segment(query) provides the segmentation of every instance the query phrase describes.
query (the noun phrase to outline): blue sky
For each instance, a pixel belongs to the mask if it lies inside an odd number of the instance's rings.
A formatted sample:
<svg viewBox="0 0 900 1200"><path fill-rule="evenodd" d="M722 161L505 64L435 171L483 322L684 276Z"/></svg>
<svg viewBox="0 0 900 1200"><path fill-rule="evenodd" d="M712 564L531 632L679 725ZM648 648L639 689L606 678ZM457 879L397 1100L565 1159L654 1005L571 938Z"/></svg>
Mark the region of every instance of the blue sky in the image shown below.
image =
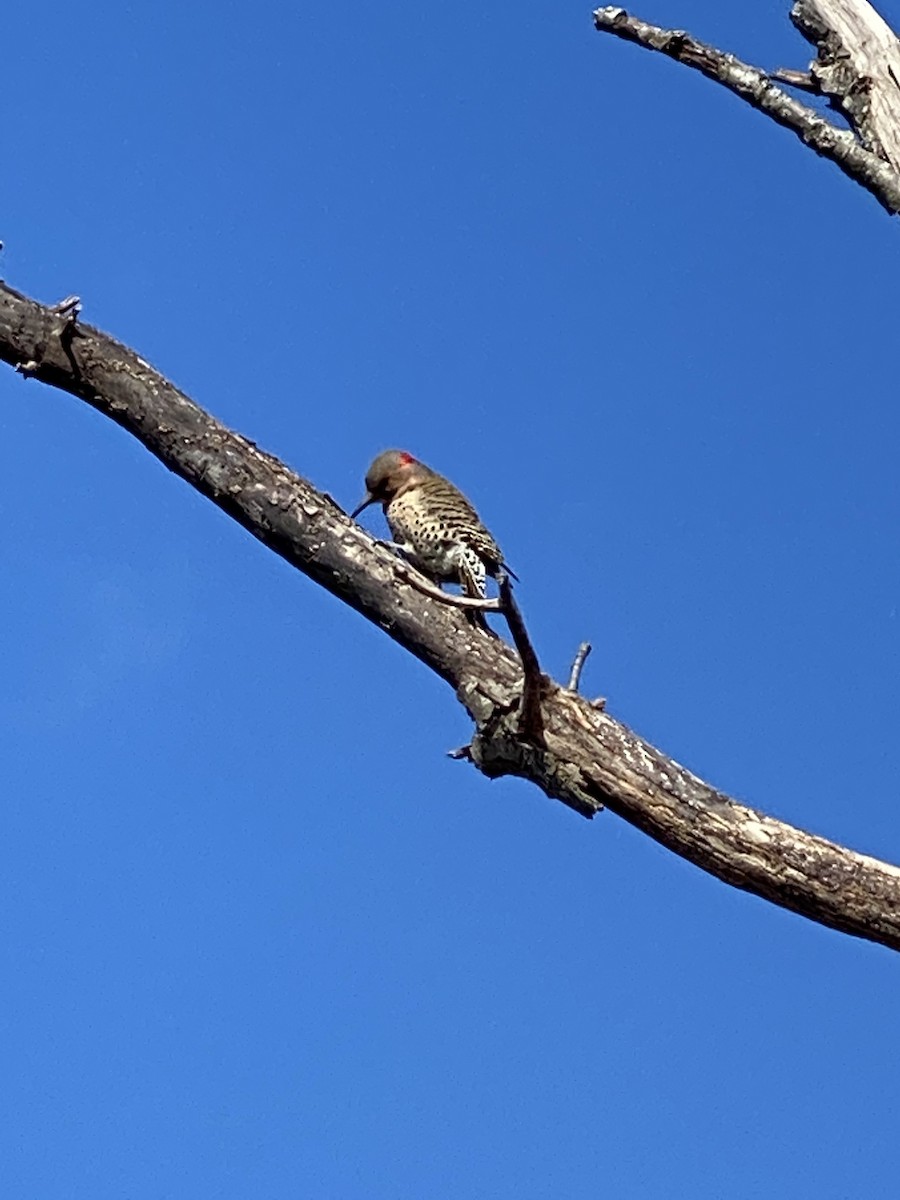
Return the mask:
<svg viewBox="0 0 900 1200"><path fill-rule="evenodd" d="M607 696L611 712L717 786L774 815L888 860L900 861L900 486L896 356L898 229L871 198L760 115L683 68L592 32L589 4L458 5L454 7L99 2L36 16L23 5L6 14L2 276L47 302L78 292L86 319L128 342L204 405L351 506L375 451L404 445L469 491L522 579L518 593L546 669L563 676L580 639L594 641L584 687ZM607 814L590 825L519 781L490 782L443 755L469 732L452 694L382 634L286 567L84 404L0 371L5 548L0 836L0 1191L8 1199L361 1198L895 1197L898 1177L898 958L824 929L719 884ZM689 30L762 65L803 66L809 57L782 4L657 0L640 15Z"/></svg>

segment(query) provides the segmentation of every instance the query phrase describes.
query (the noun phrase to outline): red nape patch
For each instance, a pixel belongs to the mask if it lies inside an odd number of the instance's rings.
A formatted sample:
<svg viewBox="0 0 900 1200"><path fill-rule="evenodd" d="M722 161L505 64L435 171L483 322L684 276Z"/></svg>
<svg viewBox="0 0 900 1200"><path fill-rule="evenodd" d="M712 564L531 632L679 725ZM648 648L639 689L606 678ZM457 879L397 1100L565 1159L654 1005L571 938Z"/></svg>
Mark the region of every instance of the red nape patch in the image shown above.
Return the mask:
<svg viewBox="0 0 900 1200"><path fill-rule="evenodd" d="M403 465L408 465L416 461L412 455L405 451L401 451L399 454L399 459Z"/></svg>

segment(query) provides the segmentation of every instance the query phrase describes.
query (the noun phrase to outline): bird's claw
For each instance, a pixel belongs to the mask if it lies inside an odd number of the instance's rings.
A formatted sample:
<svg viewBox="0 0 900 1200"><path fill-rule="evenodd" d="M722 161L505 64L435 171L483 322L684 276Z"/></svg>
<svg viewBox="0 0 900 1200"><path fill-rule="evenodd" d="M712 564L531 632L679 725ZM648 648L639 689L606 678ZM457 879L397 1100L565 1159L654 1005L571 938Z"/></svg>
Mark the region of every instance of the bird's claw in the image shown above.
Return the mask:
<svg viewBox="0 0 900 1200"><path fill-rule="evenodd" d="M50 311L63 319L65 324L76 322L82 310L82 304L79 296L71 295L56 304L52 305Z"/></svg>

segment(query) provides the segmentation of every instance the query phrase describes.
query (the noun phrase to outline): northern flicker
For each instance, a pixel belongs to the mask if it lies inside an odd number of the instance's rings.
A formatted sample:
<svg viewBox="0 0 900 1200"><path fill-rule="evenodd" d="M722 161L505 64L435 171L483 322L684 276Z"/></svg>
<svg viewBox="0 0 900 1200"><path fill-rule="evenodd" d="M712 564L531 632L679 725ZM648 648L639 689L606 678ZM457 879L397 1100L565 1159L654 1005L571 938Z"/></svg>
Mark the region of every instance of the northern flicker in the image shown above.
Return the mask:
<svg viewBox="0 0 900 1200"><path fill-rule="evenodd" d="M365 476L366 496L350 516L354 518L372 503L381 503L394 541L412 564L428 577L438 582L458 582L467 596L484 597L486 575L496 578L504 572L517 578L504 561L501 550L467 498L451 482L404 451L388 450L376 457Z"/></svg>

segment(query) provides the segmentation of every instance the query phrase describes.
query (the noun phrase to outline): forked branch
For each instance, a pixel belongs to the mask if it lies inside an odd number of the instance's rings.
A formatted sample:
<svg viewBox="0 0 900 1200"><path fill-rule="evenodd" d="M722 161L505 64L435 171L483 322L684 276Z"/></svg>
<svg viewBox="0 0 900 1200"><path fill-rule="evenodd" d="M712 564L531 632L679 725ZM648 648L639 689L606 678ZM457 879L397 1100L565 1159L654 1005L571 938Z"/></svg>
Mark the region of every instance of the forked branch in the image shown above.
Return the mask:
<svg viewBox="0 0 900 1200"><path fill-rule="evenodd" d="M797 0L791 11L791 19L803 36L816 47L817 58L810 66L810 76L818 92L829 97L836 108L843 112L864 146L889 163L895 171L900 171L900 43L895 33L866 0Z"/></svg>
<svg viewBox="0 0 900 1200"><path fill-rule="evenodd" d="M874 151L881 147L870 138L865 145L852 132L842 129L790 95L775 83L776 78L785 79L785 69L770 74L692 36L684 31L663 28L637 18L618 6L600 7L593 13L595 28L669 57L715 81L792 132L819 155L832 161L851 178L869 191L892 214L900 213L900 176L891 164ZM844 6L870 8L860 0L844 0Z"/></svg>

